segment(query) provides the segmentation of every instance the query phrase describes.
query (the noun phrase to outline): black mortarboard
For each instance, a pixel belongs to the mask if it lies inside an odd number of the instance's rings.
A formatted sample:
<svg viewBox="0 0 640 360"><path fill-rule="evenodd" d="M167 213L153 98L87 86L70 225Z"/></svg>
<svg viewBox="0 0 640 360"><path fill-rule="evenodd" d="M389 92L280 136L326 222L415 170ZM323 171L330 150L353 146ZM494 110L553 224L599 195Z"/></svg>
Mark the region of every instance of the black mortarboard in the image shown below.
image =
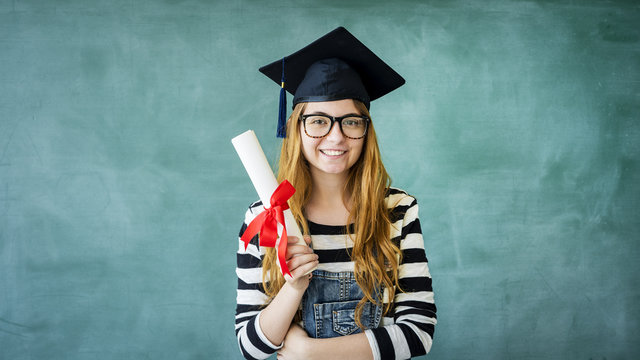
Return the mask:
<svg viewBox="0 0 640 360"><path fill-rule="evenodd" d="M295 53L260 68L259 71L281 85L278 137L285 137L286 101L285 90L294 95L293 106L300 102L329 101L347 99L356 99L363 102L368 109L370 102L385 95L403 85L405 81L402 77L343 27L338 27Z"/></svg>

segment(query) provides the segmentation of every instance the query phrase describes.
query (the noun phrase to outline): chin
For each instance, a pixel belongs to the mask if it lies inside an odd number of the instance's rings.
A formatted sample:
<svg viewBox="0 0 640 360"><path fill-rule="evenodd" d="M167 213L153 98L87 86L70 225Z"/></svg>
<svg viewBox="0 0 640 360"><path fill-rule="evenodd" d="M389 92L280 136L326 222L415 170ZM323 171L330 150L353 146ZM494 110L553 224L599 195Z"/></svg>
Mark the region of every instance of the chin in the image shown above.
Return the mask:
<svg viewBox="0 0 640 360"><path fill-rule="evenodd" d="M316 169L320 171L320 172L328 174L333 174L337 175L345 173L349 170L348 169L347 167L340 166L342 167L320 167Z"/></svg>

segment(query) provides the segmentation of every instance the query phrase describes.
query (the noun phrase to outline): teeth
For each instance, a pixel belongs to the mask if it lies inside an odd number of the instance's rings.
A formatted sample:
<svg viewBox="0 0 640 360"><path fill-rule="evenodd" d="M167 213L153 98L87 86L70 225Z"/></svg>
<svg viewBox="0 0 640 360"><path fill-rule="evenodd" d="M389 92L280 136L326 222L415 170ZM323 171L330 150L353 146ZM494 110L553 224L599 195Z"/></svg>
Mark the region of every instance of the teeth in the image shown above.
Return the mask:
<svg viewBox="0 0 640 360"><path fill-rule="evenodd" d="M345 151L331 150L322 150L323 153L330 156L336 156L341 155L345 153Z"/></svg>

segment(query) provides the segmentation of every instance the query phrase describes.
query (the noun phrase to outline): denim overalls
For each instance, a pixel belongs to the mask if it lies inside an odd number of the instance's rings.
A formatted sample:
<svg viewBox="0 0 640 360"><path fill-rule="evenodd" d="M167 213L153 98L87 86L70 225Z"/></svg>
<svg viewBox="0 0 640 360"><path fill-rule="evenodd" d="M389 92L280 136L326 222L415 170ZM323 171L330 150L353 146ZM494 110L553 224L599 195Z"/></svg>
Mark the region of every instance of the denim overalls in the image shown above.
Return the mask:
<svg viewBox="0 0 640 360"><path fill-rule="evenodd" d="M353 272L330 272L322 270L315 270L309 285L302 299L302 316L304 328L311 338L327 338L353 334L362 332L355 322L355 308L364 295L357 283ZM382 306L368 302L364 305L361 317L362 324L368 329L378 327L382 316Z"/></svg>

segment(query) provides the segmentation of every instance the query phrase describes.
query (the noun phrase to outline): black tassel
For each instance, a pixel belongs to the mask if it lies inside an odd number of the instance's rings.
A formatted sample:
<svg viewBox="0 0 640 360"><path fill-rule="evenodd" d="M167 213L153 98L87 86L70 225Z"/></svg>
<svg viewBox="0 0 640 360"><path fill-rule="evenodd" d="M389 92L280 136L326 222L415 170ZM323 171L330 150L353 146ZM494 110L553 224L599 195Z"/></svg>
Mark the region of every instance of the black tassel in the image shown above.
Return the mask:
<svg viewBox="0 0 640 360"><path fill-rule="evenodd" d="M282 74L280 95L279 104L279 110L277 132L277 137L282 138L286 138L286 100L285 79L285 74L284 67L285 57L282 60Z"/></svg>

